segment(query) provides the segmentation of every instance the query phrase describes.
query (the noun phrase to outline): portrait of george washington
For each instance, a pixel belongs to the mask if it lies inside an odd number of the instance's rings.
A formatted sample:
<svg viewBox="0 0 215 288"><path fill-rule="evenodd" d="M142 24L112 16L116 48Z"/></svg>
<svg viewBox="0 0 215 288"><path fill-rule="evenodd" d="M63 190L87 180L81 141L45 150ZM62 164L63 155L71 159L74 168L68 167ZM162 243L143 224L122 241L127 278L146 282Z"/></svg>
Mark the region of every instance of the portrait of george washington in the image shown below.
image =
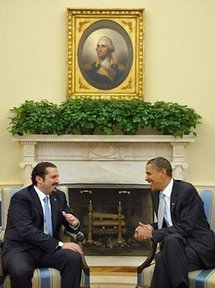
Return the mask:
<svg viewBox="0 0 215 288"><path fill-rule="evenodd" d="M78 60L80 71L87 82L94 87L103 90L113 89L122 83L128 75L133 61L133 50L130 38L126 31L116 22L109 20L101 20L94 23L85 30L80 40L78 48Z"/></svg>

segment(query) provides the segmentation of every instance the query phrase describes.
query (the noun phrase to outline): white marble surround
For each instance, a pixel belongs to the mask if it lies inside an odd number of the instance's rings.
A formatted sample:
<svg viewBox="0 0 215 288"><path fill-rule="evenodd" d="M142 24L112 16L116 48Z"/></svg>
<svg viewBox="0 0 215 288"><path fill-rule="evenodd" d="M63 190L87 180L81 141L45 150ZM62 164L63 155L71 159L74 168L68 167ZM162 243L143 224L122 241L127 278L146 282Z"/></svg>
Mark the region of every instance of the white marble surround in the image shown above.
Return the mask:
<svg viewBox="0 0 215 288"><path fill-rule="evenodd" d="M187 146L190 142L194 142L193 136L188 136L181 138L176 138L172 136L154 135L60 135L27 135L13 137L13 140L20 142L22 153L20 165L23 173L23 185L29 184L32 169L39 161L51 161L57 165L60 173L60 181L62 185L85 183L108 184L146 184L144 179L146 162L153 157L160 156L166 157L172 164L175 178L186 179L186 171L188 167L187 158Z"/></svg>

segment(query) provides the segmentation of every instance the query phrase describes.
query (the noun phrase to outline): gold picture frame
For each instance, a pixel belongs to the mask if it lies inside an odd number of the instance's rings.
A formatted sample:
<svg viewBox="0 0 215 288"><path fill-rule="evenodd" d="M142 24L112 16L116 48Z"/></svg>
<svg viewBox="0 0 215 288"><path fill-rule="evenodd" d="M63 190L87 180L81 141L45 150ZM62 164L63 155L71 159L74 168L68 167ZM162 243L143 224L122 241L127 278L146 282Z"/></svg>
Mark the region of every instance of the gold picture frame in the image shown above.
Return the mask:
<svg viewBox="0 0 215 288"><path fill-rule="evenodd" d="M77 9L67 8L68 23L67 34L68 39L67 54L67 67L68 71L67 88L67 98L87 97L96 98L118 98L127 99L137 97L144 98L144 9ZM105 49L104 43L112 53L111 64L106 63L104 68L98 58L102 52L98 50L102 47Z"/></svg>

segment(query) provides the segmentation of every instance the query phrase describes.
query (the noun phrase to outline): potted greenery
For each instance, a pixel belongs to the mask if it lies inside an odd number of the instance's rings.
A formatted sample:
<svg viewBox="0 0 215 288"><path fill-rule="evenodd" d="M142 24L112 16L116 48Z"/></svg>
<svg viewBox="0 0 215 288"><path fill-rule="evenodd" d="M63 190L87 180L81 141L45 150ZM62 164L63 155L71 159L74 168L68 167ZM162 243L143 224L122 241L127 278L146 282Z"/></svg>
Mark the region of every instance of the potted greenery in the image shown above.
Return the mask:
<svg viewBox="0 0 215 288"><path fill-rule="evenodd" d="M151 103L147 102L143 102L142 100L133 98L135 99L129 100L131 101L125 100L113 100L112 107L112 116L114 120L115 126L118 130L118 131L122 131L123 134L127 134L134 135L138 133L138 129L147 127L149 123L148 122L148 115L150 112L151 107Z"/></svg>
<svg viewBox="0 0 215 288"><path fill-rule="evenodd" d="M153 103L145 102L138 98L128 100L108 99L95 99L84 97L75 99L67 99L58 105L44 100L36 102L32 100L26 101L18 107L14 107L10 110L12 114L9 125L9 132L13 135L22 135L27 133L36 134L84 134L88 133L103 134L129 134L134 135L140 133L146 128L150 128L156 130L159 134L172 135L176 137L180 137L191 134L196 135L195 129L197 124L201 122L201 116L194 111L194 109L175 103L160 101Z"/></svg>
<svg viewBox="0 0 215 288"><path fill-rule="evenodd" d="M95 101L91 101L91 99L84 98L82 99L76 99L76 101L71 100L67 100L62 103L59 106L59 111L60 117L59 121L62 123L63 131L59 131L61 135L62 134L83 134L90 133L92 134L96 128L97 124L97 115L99 110L98 103Z"/></svg>
<svg viewBox="0 0 215 288"><path fill-rule="evenodd" d="M161 101L156 101L153 105L149 115L148 116L149 126L159 131L165 135L172 135L182 137L183 135L187 135L192 134L196 136L196 132L194 130L197 124L200 124L201 116L195 112L193 108L190 108L185 105L179 105L178 103L174 103Z"/></svg>
<svg viewBox="0 0 215 288"><path fill-rule="evenodd" d="M18 107L11 108L11 112L15 115L11 118L10 126L10 130L9 130L12 135L22 135L26 133L33 134L52 134L58 132L60 123L55 120L58 118L58 106L45 100L40 101L36 102L32 100L27 100Z"/></svg>

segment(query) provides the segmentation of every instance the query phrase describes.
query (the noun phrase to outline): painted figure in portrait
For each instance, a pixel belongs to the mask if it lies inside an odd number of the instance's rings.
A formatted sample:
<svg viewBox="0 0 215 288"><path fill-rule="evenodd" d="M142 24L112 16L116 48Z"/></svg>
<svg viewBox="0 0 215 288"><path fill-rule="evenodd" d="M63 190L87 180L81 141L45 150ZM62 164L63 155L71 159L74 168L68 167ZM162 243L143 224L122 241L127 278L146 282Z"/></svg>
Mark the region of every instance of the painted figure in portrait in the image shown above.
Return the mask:
<svg viewBox="0 0 215 288"><path fill-rule="evenodd" d="M79 63L80 69L86 81L93 86L99 89L108 90L116 87L124 81L128 74L130 70L133 58L133 56L129 37L117 31L110 29L101 28L94 31L86 36L80 41L79 54Z"/></svg>
<svg viewBox="0 0 215 288"><path fill-rule="evenodd" d="M126 66L123 64L117 63L114 58L112 54L115 50L112 40L108 37L107 36L103 36L99 38L96 49L97 54L97 58L95 62L88 64L84 64L84 69L89 78L93 80L91 81L97 82L103 84L109 84L113 83L118 80L122 77L126 70Z"/></svg>

